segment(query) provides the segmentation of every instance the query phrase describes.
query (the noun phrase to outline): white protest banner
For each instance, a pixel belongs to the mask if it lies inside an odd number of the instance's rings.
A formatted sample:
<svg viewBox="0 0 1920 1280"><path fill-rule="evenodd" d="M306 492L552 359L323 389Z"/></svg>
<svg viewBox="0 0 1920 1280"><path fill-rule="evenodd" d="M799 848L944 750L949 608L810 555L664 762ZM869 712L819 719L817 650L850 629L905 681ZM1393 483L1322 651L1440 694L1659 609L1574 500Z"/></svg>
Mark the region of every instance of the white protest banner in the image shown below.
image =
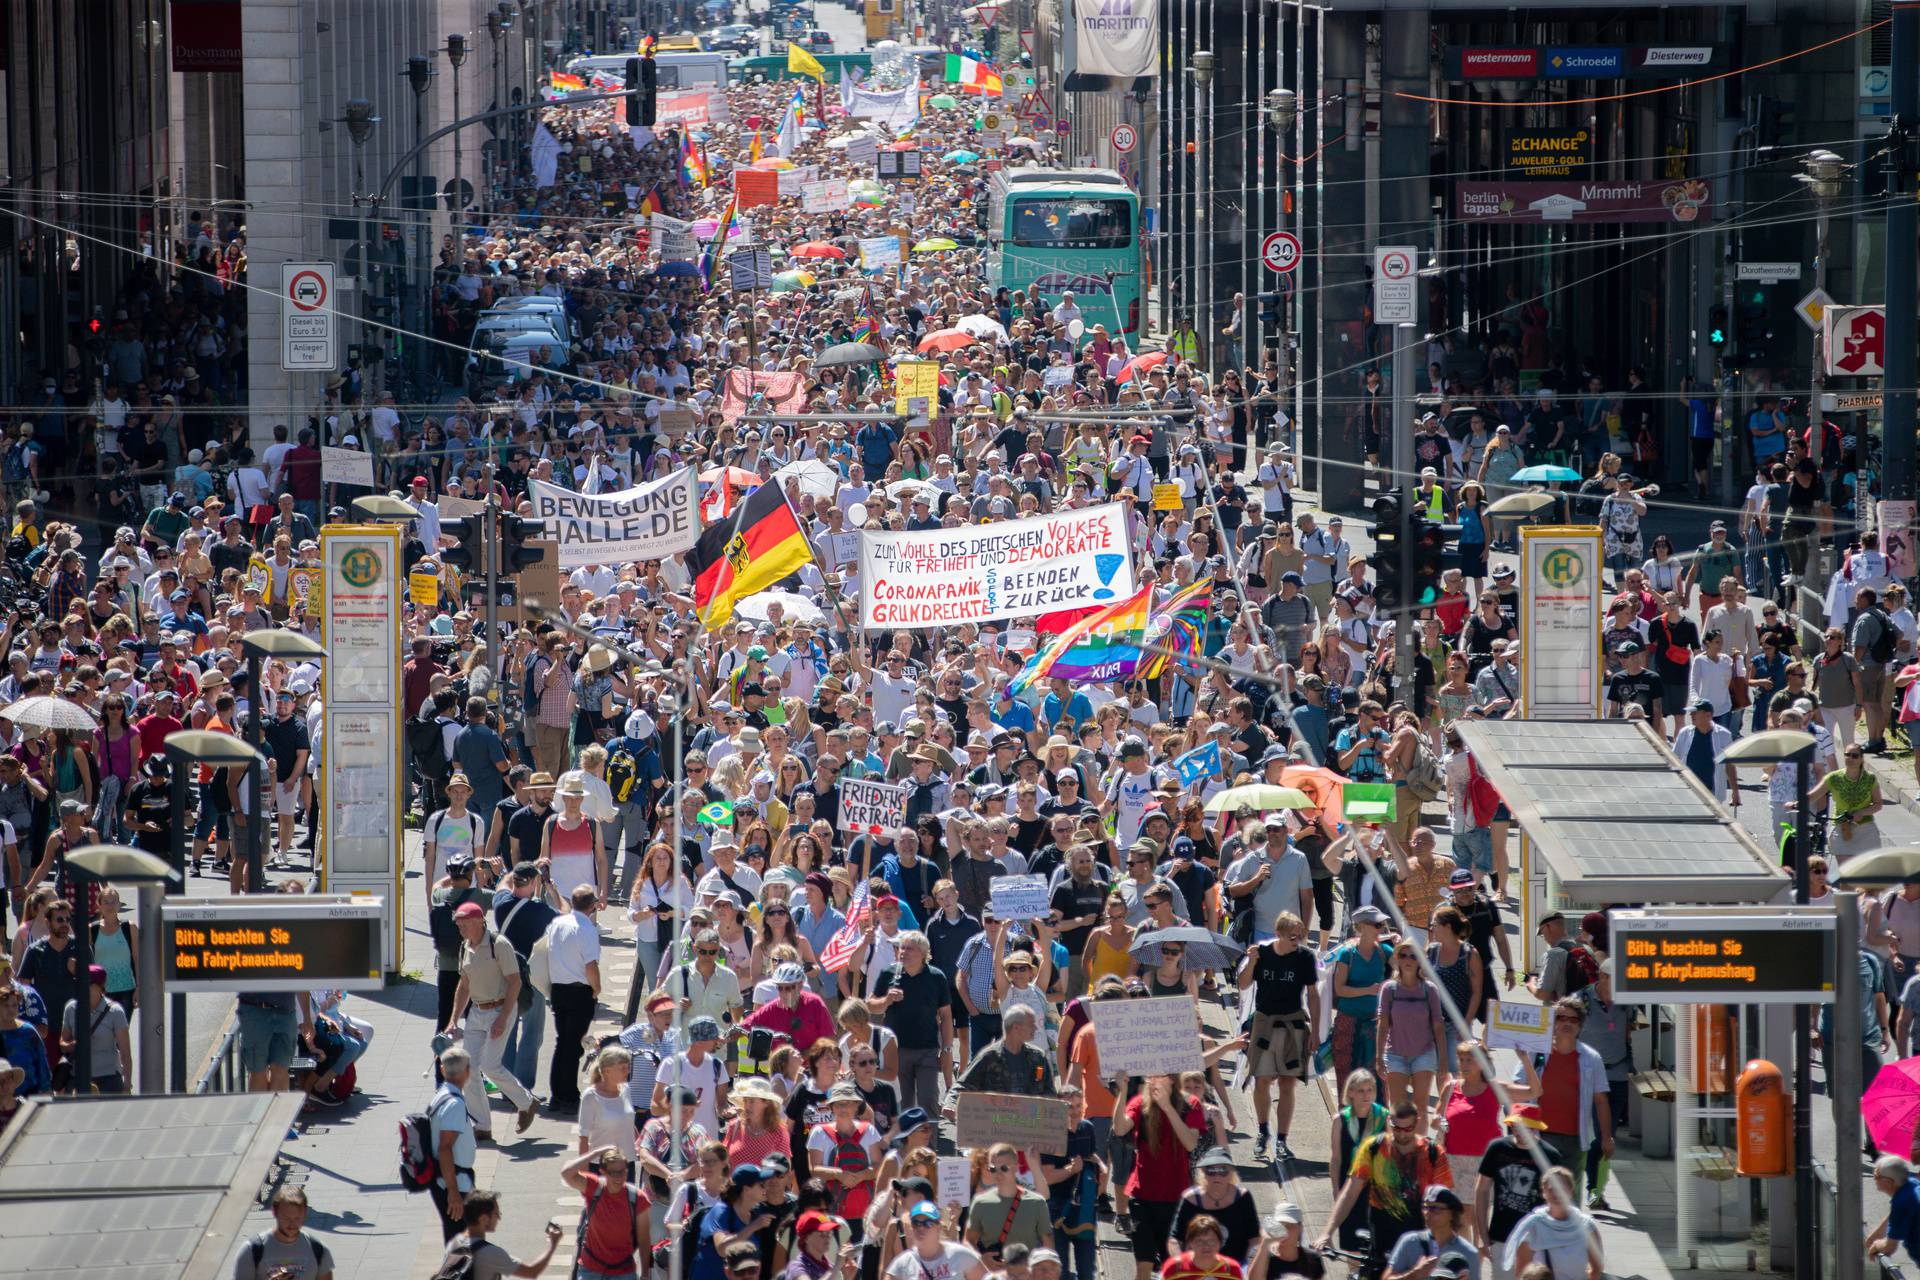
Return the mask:
<svg viewBox="0 0 1920 1280"><path fill-rule="evenodd" d="M700 255L699 245L693 231L693 222L656 212L650 216L654 247L658 249L660 262L685 261L697 261Z"/></svg>
<svg viewBox="0 0 1920 1280"><path fill-rule="evenodd" d="M803 212L816 213L845 211L852 206L848 180L842 177L807 183L801 191Z"/></svg>
<svg viewBox="0 0 1920 1280"><path fill-rule="evenodd" d="M863 134L850 139L844 151L845 159L853 166L863 169L873 164L877 160L879 141L875 137Z"/></svg>
<svg viewBox="0 0 1920 1280"><path fill-rule="evenodd" d="M906 787L902 784L894 784L863 779L843 779L839 785L839 815L841 828L872 835L897 829L904 824L906 803Z"/></svg>
<svg viewBox="0 0 1920 1280"><path fill-rule="evenodd" d="M1525 1053L1546 1053L1550 1048L1551 1028L1548 1018L1548 1006L1503 1000L1494 1002L1490 1008L1485 1043L1488 1048L1509 1047Z"/></svg>
<svg viewBox="0 0 1920 1280"><path fill-rule="evenodd" d="M858 557L860 542L858 531L827 535L825 542L830 554L831 563L837 566L853 563Z"/></svg>
<svg viewBox="0 0 1920 1280"><path fill-rule="evenodd" d="M375 483L372 457L362 450L331 447L322 447L322 482L365 486L371 488Z"/></svg>
<svg viewBox="0 0 1920 1280"><path fill-rule="evenodd" d="M1160 63L1158 27L1159 0L1072 0L1073 20L1077 28L1077 69L1080 73L1131 78L1158 75Z"/></svg>
<svg viewBox="0 0 1920 1280"><path fill-rule="evenodd" d="M730 118L726 95L722 92L701 89L660 93L656 94L656 128L664 129L678 125L702 125L727 122Z"/></svg>
<svg viewBox="0 0 1920 1280"><path fill-rule="evenodd" d="M1040 875L997 876L989 882L991 909L999 920L1023 920L1042 919L1049 915L1047 877Z"/></svg>
<svg viewBox="0 0 1920 1280"><path fill-rule="evenodd" d="M964 1207L971 1203L970 1160L965 1156L937 1157L937 1178L936 1203L942 1207Z"/></svg>
<svg viewBox="0 0 1920 1280"><path fill-rule="evenodd" d="M1174 996L1114 1001L1089 1002L1102 1076L1166 1074L1203 1070L1199 1019L1193 997L1183 994Z"/></svg>
<svg viewBox="0 0 1920 1280"><path fill-rule="evenodd" d="M771 289L773 284L771 252L764 248L737 249L728 256L731 286L735 292L759 289Z"/></svg>
<svg viewBox="0 0 1920 1280"><path fill-rule="evenodd" d="M987 525L923 531L861 532L862 626L913 629L1031 616L1069 608L1083 608L1121 599L1136 591L1125 506L1114 502L1082 510Z"/></svg>
<svg viewBox="0 0 1920 1280"><path fill-rule="evenodd" d="M482 500L472 499L445 494L436 500L436 506L442 519L455 519L485 515L486 503Z"/></svg>
<svg viewBox="0 0 1920 1280"><path fill-rule="evenodd" d="M1075 366L1060 364L1049 366L1042 371L1043 387L1048 390L1059 390L1071 384L1075 371Z"/></svg>
<svg viewBox="0 0 1920 1280"><path fill-rule="evenodd" d="M536 519L543 521L558 545L558 563L562 568L596 564L613 565L648 559L661 559L692 547L699 537L698 488L693 468L685 468L650 484L610 494L579 494L537 479L530 479L528 491Z"/></svg>
<svg viewBox="0 0 1920 1280"><path fill-rule="evenodd" d="M901 241L898 236L862 237L859 244L863 265L869 269L890 266L899 266L902 260Z"/></svg>
<svg viewBox="0 0 1920 1280"><path fill-rule="evenodd" d="M787 170L778 171L777 192L782 199L801 195L805 186L816 181L819 176L819 167L815 165L806 165Z"/></svg>

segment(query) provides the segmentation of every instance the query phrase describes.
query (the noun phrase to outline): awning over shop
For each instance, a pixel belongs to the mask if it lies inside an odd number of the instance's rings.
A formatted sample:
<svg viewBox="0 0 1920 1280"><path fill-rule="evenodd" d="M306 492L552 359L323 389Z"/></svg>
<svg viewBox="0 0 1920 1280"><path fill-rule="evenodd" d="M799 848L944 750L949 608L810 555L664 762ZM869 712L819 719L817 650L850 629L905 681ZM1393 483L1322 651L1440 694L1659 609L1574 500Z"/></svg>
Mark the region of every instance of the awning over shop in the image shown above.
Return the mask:
<svg viewBox="0 0 1920 1280"><path fill-rule="evenodd" d="M0 1141L0 1277L136 1280L198 1280L230 1273L244 1222L300 1103L299 1094L99 1096L83 1099L30 1098Z"/></svg>
<svg viewBox="0 0 1920 1280"><path fill-rule="evenodd" d="M1643 721L1458 721L1455 726L1478 764L1554 874L1568 900L1584 908L1631 903L1759 903L1773 900L1792 883L1774 855L1717 802Z"/></svg>

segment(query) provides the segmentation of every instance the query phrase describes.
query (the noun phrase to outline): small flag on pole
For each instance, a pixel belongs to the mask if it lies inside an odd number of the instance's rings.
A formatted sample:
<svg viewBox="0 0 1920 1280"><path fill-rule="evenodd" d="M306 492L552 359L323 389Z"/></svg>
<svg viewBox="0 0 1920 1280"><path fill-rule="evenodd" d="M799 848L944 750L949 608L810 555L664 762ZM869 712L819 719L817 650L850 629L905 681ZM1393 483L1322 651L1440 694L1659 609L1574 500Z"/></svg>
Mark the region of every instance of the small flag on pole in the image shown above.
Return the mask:
<svg viewBox="0 0 1920 1280"><path fill-rule="evenodd" d="M1190 786L1197 782L1222 773L1222 761L1220 744L1216 739L1175 759L1172 764L1182 785Z"/></svg>
<svg viewBox="0 0 1920 1280"><path fill-rule="evenodd" d="M837 972L847 968L861 944L869 911L869 892L866 881L862 879L856 885L849 907L847 922L829 941L820 958L821 968L827 972Z"/></svg>

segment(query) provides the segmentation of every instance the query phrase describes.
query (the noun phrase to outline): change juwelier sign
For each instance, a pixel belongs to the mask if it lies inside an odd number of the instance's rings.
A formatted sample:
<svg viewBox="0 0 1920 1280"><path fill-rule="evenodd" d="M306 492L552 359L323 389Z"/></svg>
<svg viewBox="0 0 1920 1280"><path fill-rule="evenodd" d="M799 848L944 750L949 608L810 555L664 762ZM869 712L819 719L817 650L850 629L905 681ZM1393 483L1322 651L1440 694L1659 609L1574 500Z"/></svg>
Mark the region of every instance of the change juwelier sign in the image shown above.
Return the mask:
<svg viewBox="0 0 1920 1280"><path fill-rule="evenodd" d="M326 988L373 990L383 987L382 955L383 901L375 896L306 896L294 898L274 894L270 899L168 899L163 908L162 948L163 978L169 992L290 992Z"/></svg>
<svg viewBox="0 0 1920 1280"><path fill-rule="evenodd" d="M1505 136L1506 167L1511 171L1530 177L1572 177L1576 167L1591 163L1593 156L1593 136L1590 129L1584 127L1507 129Z"/></svg>
<svg viewBox="0 0 1920 1280"><path fill-rule="evenodd" d="M1615 910L1609 913L1615 1000L1622 1003L1830 1003L1834 997L1835 918L1830 908L1777 907L1773 908Z"/></svg>

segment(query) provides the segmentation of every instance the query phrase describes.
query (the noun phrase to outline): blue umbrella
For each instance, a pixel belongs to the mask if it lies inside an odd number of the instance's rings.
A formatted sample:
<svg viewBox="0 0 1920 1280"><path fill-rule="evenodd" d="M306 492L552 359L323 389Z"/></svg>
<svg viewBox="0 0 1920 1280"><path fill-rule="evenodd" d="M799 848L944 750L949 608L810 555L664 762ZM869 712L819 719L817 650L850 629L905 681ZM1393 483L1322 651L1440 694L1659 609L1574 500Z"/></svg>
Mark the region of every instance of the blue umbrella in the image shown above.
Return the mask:
<svg viewBox="0 0 1920 1280"><path fill-rule="evenodd" d="M965 165L976 162L980 158L977 153L963 149L956 149L945 154L942 159L947 162Z"/></svg>
<svg viewBox="0 0 1920 1280"><path fill-rule="evenodd" d="M1555 465L1541 464L1523 468L1512 474L1511 480L1523 483L1579 483L1582 478L1581 473L1570 468Z"/></svg>
<svg viewBox="0 0 1920 1280"><path fill-rule="evenodd" d="M692 277L699 274L698 264L680 260L661 263L654 273L657 277Z"/></svg>

